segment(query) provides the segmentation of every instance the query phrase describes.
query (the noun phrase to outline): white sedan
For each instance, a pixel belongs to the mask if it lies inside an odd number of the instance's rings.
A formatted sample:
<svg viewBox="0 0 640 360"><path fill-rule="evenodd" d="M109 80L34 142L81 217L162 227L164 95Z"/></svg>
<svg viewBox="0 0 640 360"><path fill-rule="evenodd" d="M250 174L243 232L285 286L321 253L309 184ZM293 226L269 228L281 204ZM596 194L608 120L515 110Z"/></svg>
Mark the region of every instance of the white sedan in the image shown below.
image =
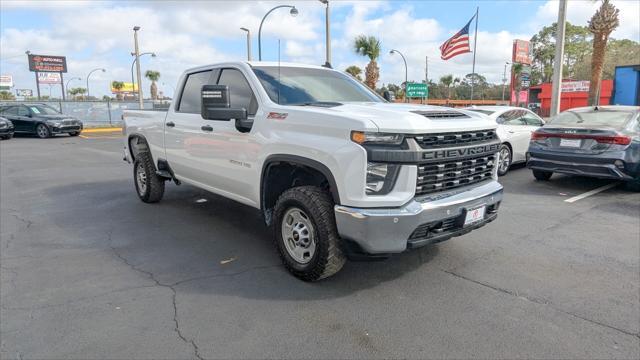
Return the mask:
<svg viewBox="0 0 640 360"><path fill-rule="evenodd" d="M545 123L543 119L528 109L518 107L502 106L474 106L466 109L484 114L495 120L498 124L497 133L503 143L500 152L498 168L498 173L501 177L506 174L512 164L526 161L526 151L528 150L531 134Z"/></svg>

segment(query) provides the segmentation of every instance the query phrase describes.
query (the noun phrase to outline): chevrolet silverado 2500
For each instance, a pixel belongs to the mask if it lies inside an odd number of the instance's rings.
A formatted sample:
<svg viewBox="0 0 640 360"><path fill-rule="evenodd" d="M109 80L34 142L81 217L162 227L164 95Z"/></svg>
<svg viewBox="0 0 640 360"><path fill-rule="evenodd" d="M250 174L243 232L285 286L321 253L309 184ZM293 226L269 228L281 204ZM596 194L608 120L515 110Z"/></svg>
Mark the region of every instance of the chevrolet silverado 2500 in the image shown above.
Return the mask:
<svg viewBox="0 0 640 360"><path fill-rule="evenodd" d="M341 72L321 67L294 64L257 62L230 62L190 69L181 76L173 104L167 112L136 110L125 111L125 160L132 162L135 187L141 200L150 203L161 201L166 180L192 185L259 209L267 225L273 228L275 245L286 268L299 279L313 281L336 274L348 258L384 257L467 233L495 219L502 197L502 187L497 181L497 156L500 146L495 123L484 115L464 110L408 104L390 104L357 80Z"/></svg>

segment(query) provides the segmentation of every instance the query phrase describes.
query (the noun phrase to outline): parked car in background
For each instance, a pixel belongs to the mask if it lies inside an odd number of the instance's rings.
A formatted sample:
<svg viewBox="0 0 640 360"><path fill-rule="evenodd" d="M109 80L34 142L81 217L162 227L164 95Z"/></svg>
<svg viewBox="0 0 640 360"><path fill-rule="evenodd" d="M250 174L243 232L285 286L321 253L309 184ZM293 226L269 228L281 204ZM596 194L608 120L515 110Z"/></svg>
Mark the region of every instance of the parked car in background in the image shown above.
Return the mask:
<svg viewBox="0 0 640 360"><path fill-rule="evenodd" d="M34 104L6 104L0 105L0 116L7 118L13 123L15 133L19 133L34 134L41 138L47 138L53 135L60 134L68 134L71 136L78 136L82 130L83 126L81 121L70 116L62 114L52 107L44 104L32 103Z"/></svg>
<svg viewBox="0 0 640 360"><path fill-rule="evenodd" d="M640 107L632 106L598 106L572 109L561 113L551 119L546 126L533 133L529 149L527 166L533 170L533 174L537 180L549 180L554 172L625 181L630 188L640 192Z"/></svg>
<svg viewBox="0 0 640 360"><path fill-rule="evenodd" d="M13 137L14 133L14 127L13 123L9 120L3 117L0 117L0 138L3 139L10 139Z"/></svg>
<svg viewBox="0 0 640 360"><path fill-rule="evenodd" d="M533 112L525 108L505 106L475 106L466 109L484 114L496 121L498 125L497 132L502 142L499 156L498 171L498 175L502 176L506 174L513 163L521 163L526 161L526 152L529 146L531 134L539 128L544 125L545 121Z"/></svg>

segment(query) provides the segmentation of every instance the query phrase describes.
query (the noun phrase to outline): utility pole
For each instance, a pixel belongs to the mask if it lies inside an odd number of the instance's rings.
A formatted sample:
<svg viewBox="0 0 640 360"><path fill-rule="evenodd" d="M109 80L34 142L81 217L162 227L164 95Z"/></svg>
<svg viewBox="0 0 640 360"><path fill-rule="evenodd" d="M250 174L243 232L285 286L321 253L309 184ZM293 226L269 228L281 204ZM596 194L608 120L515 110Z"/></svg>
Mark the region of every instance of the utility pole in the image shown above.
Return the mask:
<svg viewBox="0 0 640 360"><path fill-rule="evenodd" d="M429 90L428 69L428 56L425 56L425 62L426 60L425 67L425 83L427 87L427 91L425 103L427 103L428 105Z"/></svg>
<svg viewBox="0 0 640 360"><path fill-rule="evenodd" d="M502 95L502 101L506 100L505 99L505 95L506 81L507 80L506 75L506 68L508 64L510 64L509 62L505 62L503 74L503 78Z"/></svg>
<svg viewBox="0 0 640 360"><path fill-rule="evenodd" d="M141 76L139 56L140 56L139 52L138 39L138 30L140 30L140 26L136 26L133 28L134 32L135 53L136 61L137 82L138 84L138 94L139 108L143 110L143 98L141 82Z"/></svg>
<svg viewBox="0 0 640 360"><path fill-rule="evenodd" d="M244 27L241 27L240 29L246 32L247 51L247 60L250 61L251 61L252 56L251 51L251 33L249 29Z"/></svg>
<svg viewBox="0 0 640 360"><path fill-rule="evenodd" d="M554 69L552 83L552 94L550 116L556 116L560 111L561 90L562 76L562 72L564 52L566 18L567 0L559 0L559 8L557 24L556 46L555 51Z"/></svg>
<svg viewBox="0 0 640 360"><path fill-rule="evenodd" d="M330 15L329 0L318 0L322 3L326 5L325 13L325 17L326 47L326 61L324 66L331 69L331 46L330 41L331 43L330 28Z"/></svg>

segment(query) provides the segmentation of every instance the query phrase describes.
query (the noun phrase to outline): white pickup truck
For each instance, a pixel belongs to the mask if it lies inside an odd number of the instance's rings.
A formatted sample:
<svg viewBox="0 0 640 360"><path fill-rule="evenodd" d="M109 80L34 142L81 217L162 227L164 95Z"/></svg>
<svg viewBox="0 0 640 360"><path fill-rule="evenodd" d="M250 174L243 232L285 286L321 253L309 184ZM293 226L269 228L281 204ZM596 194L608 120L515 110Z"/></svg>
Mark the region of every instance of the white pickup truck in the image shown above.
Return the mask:
<svg viewBox="0 0 640 360"><path fill-rule="evenodd" d="M195 186L259 209L267 226L273 227L275 244L285 266L296 277L308 281L321 279L337 273L348 259L381 258L463 234L495 220L502 197L502 187L497 181L497 155L500 145L495 123L485 116L470 111L440 107L390 103L350 76L328 68L286 63L248 62L229 62L189 69L181 76L173 104L167 112L130 110L124 113L126 139L124 153L125 160L134 164L134 183L140 199L149 203L161 200L166 180Z"/></svg>

